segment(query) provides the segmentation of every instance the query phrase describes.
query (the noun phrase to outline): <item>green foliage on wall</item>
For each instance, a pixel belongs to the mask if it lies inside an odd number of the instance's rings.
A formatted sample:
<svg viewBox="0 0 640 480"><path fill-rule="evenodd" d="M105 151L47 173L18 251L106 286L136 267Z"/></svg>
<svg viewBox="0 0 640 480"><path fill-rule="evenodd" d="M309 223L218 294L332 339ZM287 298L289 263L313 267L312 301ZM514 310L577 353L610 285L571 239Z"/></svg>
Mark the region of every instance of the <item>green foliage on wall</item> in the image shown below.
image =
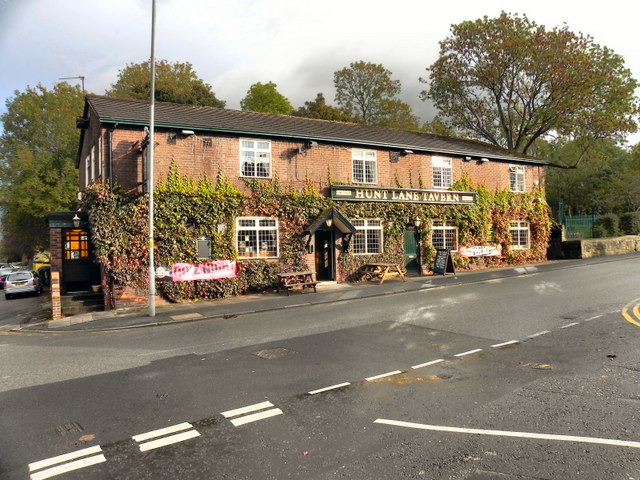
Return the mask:
<svg viewBox="0 0 640 480"><path fill-rule="evenodd" d="M235 219L244 216L259 216L279 218L279 259L238 260L238 276L234 279L188 282L163 282L157 284L158 292L173 301L223 297L274 288L277 272L313 268L305 263L305 248L308 237L302 232L333 205L349 219L377 218L383 221L383 253L378 255L356 255L349 251L340 254L338 267L342 278L356 279L355 274L360 266L371 261L404 262L403 242L404 231L418 220L422 264L431 265L436 252L430 244L431 225L434 219L454 221L459 230L459 243L468 245L503 244L503 258L479 259L456 259L458 268L473 268L479 265L511 264L544 260L551 225L547 204L540 200L542 192L518 194L505 191L492 193L464 178L454 185L452 190L477 192L477 205L469 206L360 202L335 202L319 194L310 180L300 191L282 186L277 178L270 180L247 180L247 193L242 193L220 174L214 182L205 176L197 181L181 174L172 165L166 180L158 183L154 197L154 264L169 267L174 263L200 263L207 260L198 258L197 239L203 237L211 239L211 259L237 259L235 240ZM91 233L96 257L104 272L106 285L128 285L144 290L148 288L148 197L128 195L120 189L94 184L87 188L83 208L90 212ZM531 250L510 251L509 221L526 220L531 224Z"/></svg>

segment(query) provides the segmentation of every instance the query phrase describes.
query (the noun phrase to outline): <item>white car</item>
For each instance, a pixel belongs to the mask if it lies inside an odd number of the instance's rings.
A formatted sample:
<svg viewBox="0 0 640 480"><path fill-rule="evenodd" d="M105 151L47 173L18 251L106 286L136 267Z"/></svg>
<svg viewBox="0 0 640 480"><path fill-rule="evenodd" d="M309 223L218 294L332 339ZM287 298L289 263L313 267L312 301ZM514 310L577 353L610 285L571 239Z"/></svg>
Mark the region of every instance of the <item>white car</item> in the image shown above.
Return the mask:
<svg viewBox="0 0 640 480"><path fill-rule="evenodd" d="M15 272L8 275L5 282L5 298L9 299L17 294L30 293L41 294L43 289L39 276L33 272L25 271L18 271L20 272Z"/></svg>

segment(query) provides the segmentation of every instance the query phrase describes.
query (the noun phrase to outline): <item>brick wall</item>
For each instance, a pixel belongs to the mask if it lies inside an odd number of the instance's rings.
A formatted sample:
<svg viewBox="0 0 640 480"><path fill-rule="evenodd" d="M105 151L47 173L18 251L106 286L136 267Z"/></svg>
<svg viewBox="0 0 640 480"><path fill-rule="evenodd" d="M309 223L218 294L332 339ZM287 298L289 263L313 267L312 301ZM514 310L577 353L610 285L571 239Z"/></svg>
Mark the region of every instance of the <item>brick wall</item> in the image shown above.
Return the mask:
<svg viewBox="0 0 640 480"><path fill-rule="evenodd" d="M204 134L182 135L180 131L158 129L155 134L156 144L154 151L154 175L156 183L166 178L171 163L175 161L180 172L198 179L205 173L211 180L215 179L220 169L240 190L244 189L244 184L240 178L239 141L237 137ZM272 175L278 177L282 184L302 188L309 178L319 190L325 192L330 183L352 183L352 147L323 144L307 148L302 141L272 139L271 144ZM375 149L377 154L378 187L433 188L431 155L416 153L404 155L382 149ZM113 132L113 145L112 158L114 178L126 189L140 188L143 174L140 144L142 137L142 129L138 127L118 127ZM453 180L467 176L476 183L483 184L491 191L509 189L509 163L496 161L485 162L465 161L460 157L453 157ZM526 192L534 189L534 181L543 183L543 172L541 167L525 166ZM108 131L103 128L102 155L103 164L108 158ZM80 167L81 186L84 172L83 160ZM169 143L171 135L176 143Z"/></svg>

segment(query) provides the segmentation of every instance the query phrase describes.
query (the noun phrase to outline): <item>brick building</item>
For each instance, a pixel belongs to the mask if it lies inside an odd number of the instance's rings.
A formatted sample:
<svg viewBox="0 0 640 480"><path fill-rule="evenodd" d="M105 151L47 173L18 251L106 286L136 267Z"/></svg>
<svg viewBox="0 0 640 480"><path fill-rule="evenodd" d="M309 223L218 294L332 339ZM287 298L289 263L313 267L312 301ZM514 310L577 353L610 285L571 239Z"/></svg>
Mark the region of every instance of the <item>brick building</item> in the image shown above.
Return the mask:
<svg viewBox="0 0 640 480"><path fill-rule="evenodd" d="M464 229L464 209L477 205L477 190L455 191L455 183L463 179L490 192L506 191L517 195L544 198L543 178L545 162L478 142L428 134L354 124L187 105L155 103L154 184L166 177L173 164L186 176L215 178L221 172L241 191L247 191L246 180L270 181L276 178L285 187L300 190L310 183L331 202L331 208L308 223L305 259L320 280L345 281L351 272L337 267L341 256L365 256L370 259L385 253L384 232L404 230L405 234L394 252L404 251L404 267L424 273L429 270L431 258L427 258L420 244L458 252L460 231ZM94 182L118 184L127 190L143 193L147 187L145 154L149 119L149 103L92 95L86 98L84 115L76 124L82 129L78 161L81 192ZM239 262L252 261L255 255L277 263L279 246L278 218L246 216L230 219L229 225L235 232L235 245ZM403 205L418 213L416 220L403 219L404 225L391 225L380 218L354 218L346 214L355 203L375 204L381 208ZM545 249L547 245L534 245L530 218L511 218L508 245L493 245L512 250ZM421 206L439 206L437 218L431 216L435 210L420 210ZM448 207L457 209L454 218L447 218ZM427 229L428 236L417 235L418 230ZM488 247L485 240L483 245L464 245L468 247ZM411 235L417 239L412 246Z"/></svg>

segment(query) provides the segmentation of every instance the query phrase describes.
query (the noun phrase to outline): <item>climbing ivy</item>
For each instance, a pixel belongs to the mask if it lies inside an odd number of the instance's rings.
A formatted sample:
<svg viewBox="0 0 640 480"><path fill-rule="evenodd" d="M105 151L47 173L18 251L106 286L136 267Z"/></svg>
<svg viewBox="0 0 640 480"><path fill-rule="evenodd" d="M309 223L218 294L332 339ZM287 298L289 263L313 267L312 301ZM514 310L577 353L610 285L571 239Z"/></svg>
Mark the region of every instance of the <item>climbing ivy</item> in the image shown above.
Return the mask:
<svg viewBox="0 0 640 480"><path fill-rule="evenodd" d="M453 190L477 192L477 204L470 206L361 202L334 202L317 191L310 179L300 191L290 187L283 187L278 179L246 181L247 192L240 192L221 172L213 182L206 175L197 181L179 172L174 164L170 168L166 179L158 184L154 193L154 261L157 266L183 262L198 264L197 239L203 237L211 239L211 259L237 259L234 233L236 216L262 216L279 218L279 260L252 259L238 261L238 278L209 281L157 283L158 292L173 301L215 298L274 288L277 272L310 268L305 263L305 246L308 239L302 232L331 206L336 206L348 219L377 218L383 221L383 253L378 255L354 255L351 251L340 255L338 267L342 278L356 279L355 274L360 266L371 261L387 261L402 263L404 259L403 242L404 230L418 219L422 264L431 264L436 253L429 241L433 219L453 220L459 228L459 243L469 245L502 244L503 258L456 259L458 268L476 268L489 265L513 264L544 260L551 225L548 206L541 200L543 193L538 187L533 193L492 192L464 177L453 185ZM96 258L102 268L105 287L124 285L144 290L148 289L148 196L129 194L116 185L112 188L98 183L88 186L82 208L89 212L92 238ZM527 220L531 227L531 250L510 251L509 221ZM113 288L104 288L110 294Z"/></svg>

